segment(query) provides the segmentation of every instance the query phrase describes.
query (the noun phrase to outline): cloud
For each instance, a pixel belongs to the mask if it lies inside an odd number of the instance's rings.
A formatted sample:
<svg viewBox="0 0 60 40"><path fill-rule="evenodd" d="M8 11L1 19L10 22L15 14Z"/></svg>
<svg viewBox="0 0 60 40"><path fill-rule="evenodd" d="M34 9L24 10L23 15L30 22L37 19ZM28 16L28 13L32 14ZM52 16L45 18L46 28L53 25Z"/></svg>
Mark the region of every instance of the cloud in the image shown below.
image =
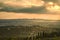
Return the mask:
<svg viewBox="0 0 60 40"><path fill-rule="evenodd" d="M24 19L25 18L25 19L31 19L32 18L32 19L48 19L48 20L60 20L60 15L59 14L58 15L55 15L55 13L58 13L56 12L54 13L54 14L52 14L53 12L50 12L55 10L56 6L54 5L55 7L53 7L53 6L51 7L51 5L47 3L50 3L53 0L49 1L47 0L46 3L44 3L42 6L41 5L39 5L40 3L38 3L39 1L35 3L35 1L32 2L32 5L29 2L30 2L25 0L25 1L22 0L22 1L19 2L19 1L5 1L0 4L0 19L22 19L23 18ZM45 13L46 11L48 14ZM58 10L59 8L56 9ZM47 8L49 8L48 10ZM43 14L44 12L45 14ZM44 1L45 2L45 0ZM20 3L22 3L20 4ZM1 13L1 12L3 12ZM16 12L14 13L14 12ZM33 14L33 13L35 13ZM40 13L42 13L40 14ZM24 3L25 2L25 3ZM38 3L38 4L37 4ZM47 5L46 4L47 4ZM49 5L50 5L50 6ZM59 6L59 5L58 5ZM53 7L53 8L52 8ZM3 13L4 12L4 13ZM6 12L6 13L5 12ZM39 13L39 14L38 13Z"/></svg>
<svg viewBox="0 0 60 40"><path fill-rule="evenodd" d="M13 7L11 3L11 6L9 3L10 1L7 3L10 5L8 5L4 3L0 3L1 6L0 7L2 7L0 10L1 11L5 12L3 11L8 12L14 12L27 13L39 13L47 11L46 10L44 6L38 6L34 5L36 6L32 5L32 7L23 7L25 6L21 7L21 5L19 4L17 5L20 5L19 7L15 6L17 7Z"/></svg>
<svg viewBox="0 0 60 40"><path fill-rule="evenodd" d="M0 6L1 5L0 11L7 12L14 12L27 13L43 13L48 12L54 10L58 10L60 8L54 9L59 6L55 6L53 7L52 5L52 9L51 7L50 9L51 5L47 3L53 2L51 3L58 2L57 0L37 0L39 1L35 0L18 0L14 1L16 0L11 1L13 0L6 1L8 0L1 2ZM47 6L46 7L46 5L47 5ZM50 5L50 6L49 7L49 5Z"/></svg>
<svg viewBox="0 0 60 40"><path fill-rule="evenodd" d="M45 2L45 3L49 2L58 3L56 4L60 5L60 0L41 0Z"/></svg>
<svg viewBox="0 0 60 40"><path fill-rule="evenodd" d="M40 7L36 7L28 8L24 8L19 11L23 12L34 13L42 13L46 12L46 10L44 6Z"/></svg>
<svg viewBox="0 0 60 40"><path fill-rule="evenodd" d="M44 1L40 0L36 1L38 0L9 0L7 1L3 1L3 3L11 6L23 7L27 7L38 6L42 6L44 3Z"/></svg>
<svg viewBox="0 0 60 40"><path fill-rule="evenodd" d="M14 12L25 13L42 13L46 12L46 10L44 6L40 7L36 7L26 8L15 8L9 7L5 7L1 9L0 10L1 11L2 11L5 12L3 11L8 12Z"/></svg>

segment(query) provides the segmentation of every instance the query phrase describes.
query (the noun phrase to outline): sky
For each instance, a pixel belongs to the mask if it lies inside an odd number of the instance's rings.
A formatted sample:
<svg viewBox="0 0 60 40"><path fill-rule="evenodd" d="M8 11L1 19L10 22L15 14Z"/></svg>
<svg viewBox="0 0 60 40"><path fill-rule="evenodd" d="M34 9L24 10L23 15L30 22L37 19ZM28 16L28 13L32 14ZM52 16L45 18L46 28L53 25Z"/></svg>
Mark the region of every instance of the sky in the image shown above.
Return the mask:
<svg viewBox="0 0 60 40"><path fill-rule="evenodd" d="M0 19L42 19L55 20L60 20L60 0L0 0Z"/></svg>

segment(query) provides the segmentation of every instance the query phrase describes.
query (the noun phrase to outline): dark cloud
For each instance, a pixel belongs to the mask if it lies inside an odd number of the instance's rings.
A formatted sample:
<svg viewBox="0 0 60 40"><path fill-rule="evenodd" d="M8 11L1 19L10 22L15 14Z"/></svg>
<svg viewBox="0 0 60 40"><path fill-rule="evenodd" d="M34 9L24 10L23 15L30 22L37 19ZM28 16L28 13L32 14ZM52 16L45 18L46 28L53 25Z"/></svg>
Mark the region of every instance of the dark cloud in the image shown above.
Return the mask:
<svg viewBox="0 0 60 40"><path fill-rule="evenodd" d="M44 6L40 7L35 7L27 8L23 8L17 11L22 12L33 13L37 13L46 12L46 10Z"/></svg>
<svg viewBox="0 0 60 40"><path fill-rule="evenodd" d="M0 12L10 12L23 13L43 13L48 12L46 8L45 7L45 6L36 7L34 6L30 8L28 7L21 8L23 7L21 7L17 8L19 7L14 7L6 5L2 3L0 3L0 7L2 7L2 9L0 9ZM44 0L42 1L49 2L56 2L56 3L60 0Z"/></svg>
<svg viewBox="0 0 60 40"><path fill-rule="evenodd" d="M46 10L44 6L38 7L32 6L34 7L28 8L30 7L24 8L18 7L20 8L16 7L13 7L5 5L2 3L0 3L0 7L2 7L0 10L0 12L14 12L25 13L42 13L46 12Z"/></svg>
<svg viewBox="0 0 60 40"><path fill-rule="evenodd" d="M45 12L47 10L43 7L37 7L25 8L21 8L23 9L17 8L18 9L9 7L5 7L1 9L0 10L1 11L11 12L15 12L26 13L36 13Z"/></svg>

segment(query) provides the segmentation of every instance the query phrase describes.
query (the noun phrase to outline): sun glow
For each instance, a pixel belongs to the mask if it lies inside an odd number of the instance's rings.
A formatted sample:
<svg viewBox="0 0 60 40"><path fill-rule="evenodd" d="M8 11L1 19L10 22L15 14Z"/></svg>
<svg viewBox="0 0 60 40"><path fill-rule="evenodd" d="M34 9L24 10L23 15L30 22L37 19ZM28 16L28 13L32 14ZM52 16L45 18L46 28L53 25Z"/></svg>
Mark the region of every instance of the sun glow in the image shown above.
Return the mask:
<svg viewBox="0 0 60 40"><path fill-rule="evenodd" d="M0 19L41 19L54 20L60 20L60 14L54 14L56 15L50 14L33 14L23 13L19 13L7 12L0 12Z"/></svg>
<svg viewBox="0 0 60 40"><path fill-rule="evenodd" d="M59 11L60 11L60 6L57 4L52 2L48 2L46 8L48 11L54 11L52 12Z"/></svg>

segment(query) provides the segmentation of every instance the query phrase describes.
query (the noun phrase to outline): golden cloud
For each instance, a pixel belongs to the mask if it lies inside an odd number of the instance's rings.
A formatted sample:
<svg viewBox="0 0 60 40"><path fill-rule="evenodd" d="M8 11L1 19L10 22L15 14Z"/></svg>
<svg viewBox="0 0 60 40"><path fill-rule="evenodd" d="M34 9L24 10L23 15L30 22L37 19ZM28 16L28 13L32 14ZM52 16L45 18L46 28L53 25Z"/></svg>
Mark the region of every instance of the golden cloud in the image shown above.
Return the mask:
<svg viewBox="0 0 60 40"><path fill-rule="evenodd" d="M3 3L7 5L12 6L23 7L27 7L38 6L42 6L44 3L44 1L40 0L23 0L19 1L4 1Z"/></svg>
<svg viewBox="0 0 60 40"><path fill-rule="evenodd" d="M46 6L46 9L51 12L55 12L60 11L60 7L57 3L49 2L48 2Z"/></svg>

